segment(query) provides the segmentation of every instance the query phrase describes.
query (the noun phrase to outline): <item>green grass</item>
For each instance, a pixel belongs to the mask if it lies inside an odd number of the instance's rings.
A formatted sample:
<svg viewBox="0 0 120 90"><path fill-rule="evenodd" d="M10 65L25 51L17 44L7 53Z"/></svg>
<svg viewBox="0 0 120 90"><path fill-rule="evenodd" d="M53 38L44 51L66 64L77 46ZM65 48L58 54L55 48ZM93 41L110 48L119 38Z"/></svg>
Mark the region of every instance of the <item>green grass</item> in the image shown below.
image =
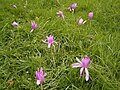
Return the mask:
<svg viewBox="0 0 120 90"><path fill-rule="evenodd" d="M120 90L120 30L120 22L119 24L120 18L120 0L60 0L60 5L57 4L55 0L0 0L0 90L40 90L40 87L36 85L35 71L42 66L47 75L43 84L44 90ZM70 65L76 62L75 57L81 58L85 56L83 55L88 55L92 59L88 69L90 75L90 79L87 83L84 77L80 78L79 73L80 68L74 69ZM41 41L51 34L55 37L55 41L59 42L59 45L56 45L56 52L54 52L54 48L48 49L46 44ZM81 15L83 19L87 20L89 16L87 16L90 11L94 11L94 15L91 26L89 20L87 23L80 27L77 23ZM75 10L75 13L70 13L67 9L72 3L77 2L78 6ZM30 33L31 27L31 20L35 20L38 25L37 29L32 33ZM60 19L55 13L60 10L65 14L65 20ZM13 21L17 21L19 23L19 27L15 28L11 25ZM11 79L14 81L13 85L9 85L7 81ZM18 7L16 9L11 6L14 4ZM26 6L26 9L23 7Z"/></svg>

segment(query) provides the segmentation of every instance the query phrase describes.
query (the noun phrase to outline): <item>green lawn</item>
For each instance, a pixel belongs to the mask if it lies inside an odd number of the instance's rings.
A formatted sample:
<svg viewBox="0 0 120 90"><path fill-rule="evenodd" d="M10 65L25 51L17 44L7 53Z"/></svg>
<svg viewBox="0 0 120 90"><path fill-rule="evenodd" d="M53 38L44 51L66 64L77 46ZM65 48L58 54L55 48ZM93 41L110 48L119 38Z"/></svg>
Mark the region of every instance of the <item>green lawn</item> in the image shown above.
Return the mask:
<svg viewBox="0 0 120 90"><path fill-rule="evenodd" d="M56 0L0 0L0 90L40 90L40 86L36 85L36 80L35 74L39 67L43 67L43 71L47 73L47 75L43 83L43 89L46 90L120 90L120 21L120 0L59 0L60 4L56 3ZM73 63L77 62L75 58L78 57L81 59L86 55L89 56L91 60L88 68L90 76L89 81L85 82L85 72L81 78L80 75L80 68L73 69L72 66ZM54 48L53 46L49 49L46 44L42 42L48 35L53 35L56 42L60 43L55 46L56 50L54 53ZM32 20L36 21L38 25L34 32L30 33L31 27L31 22ZM74 12L70 12L68 9L69 6L75 2L77 3L77 7ZM81 17L88 22L83 25L78 27L78 21ZM63 11L65 18L64 20L62 19L56 14L59 10ZM88 19L88 14L90 11L94 11L94 16L91 22ZM20 24L17 28L12 26L13 20ZM9 79L13 81L13 84L8 83ZM17 6L17 8L13 8L13 4Z"/></svg>

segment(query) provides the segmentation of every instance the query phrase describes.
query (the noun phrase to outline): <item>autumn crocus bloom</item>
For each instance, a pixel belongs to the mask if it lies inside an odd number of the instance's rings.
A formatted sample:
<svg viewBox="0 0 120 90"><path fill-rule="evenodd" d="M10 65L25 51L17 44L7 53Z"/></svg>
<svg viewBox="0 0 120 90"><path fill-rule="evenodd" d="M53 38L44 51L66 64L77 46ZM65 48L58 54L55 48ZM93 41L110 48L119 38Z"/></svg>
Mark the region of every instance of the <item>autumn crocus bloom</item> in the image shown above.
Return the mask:
<svg viewBox="0 0 120 90"><path fill-rule="evenodd" d="M58 15L64 19L64 16L62 11L57 12Z"/></svg>
<svg viewBox="0 0 120 90"><path fill-rule="evenodd" d="M50 48L55 42L56 44L58 43L54 41L54 37L51 35L48 37L47 35L47 39L44 41L43 42L48 44L48 48ZM46 43L46 41L47 41L47 42Z"/></svg>
<svg viewBox="0 0 120 90"><path fill-rule="evenodd" d="M32 30L29 32L33 32L36 28L37 27L37 23L34 21L31 22Z"/></svg>
<svg viewBox="0 0 120 90"><path fill-rule="evenodd" d="M77 7L77 3L72 4L68 9L71 11L75 11L73 10Z"/></svg>
<svg viewBox="0 0 120 90"><path fill-rule="evenodd" d="M37 84L38 85L42 84L43 81L45 76L48 74L44 73L43 72L43 68L41 67L39 71L36 71Z"/></svg>
<svg viewBox="0 0 120 90"><path fill-rule="evenodd" d="M54 40L53 36L49 35L51 36L47 37L48 45L48 47L49 49L54 42Z"/></svg>
<svg viewBox="0 0 120 90"><path fill-rule="evenodd" d="M81 25L86 23L86 20L83 20L81 17L78 23L78 25L80 25L81 27Z"/></svg>
<svg viewBox="0 0 120 90"><path fill-rule="evenodd" d="M87 55L86 57L81 60L83 61L80 61L76 56L76 60L79 62L77 63L72 64L72 68L74 68L81 67L80 72L80 76L82 76L83 71L85 68L86 77L85 78L87 82L89 79L89 75L88 68L87 70L90 60L90 59Z"/></svg>
<svg viewBox="0 0 120 90"><path fill-rule="evenodd" d="M12 26L17 27L18 25L18 23L14 21L12 24Z"/></svg>
<svg viewBox="0 0 120 90"><path fill-rule="evenodd" d="M90 12L88 15L89 20L92 20L94 14L92 13L94 12Z"/></svg>

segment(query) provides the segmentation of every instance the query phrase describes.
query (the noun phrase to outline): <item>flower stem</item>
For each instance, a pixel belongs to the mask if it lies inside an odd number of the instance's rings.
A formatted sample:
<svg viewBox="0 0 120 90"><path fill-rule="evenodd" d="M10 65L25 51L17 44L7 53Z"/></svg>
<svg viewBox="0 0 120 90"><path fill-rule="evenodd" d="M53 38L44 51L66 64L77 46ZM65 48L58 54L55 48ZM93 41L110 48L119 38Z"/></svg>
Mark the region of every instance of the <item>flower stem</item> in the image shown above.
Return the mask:
<svg viewBox="0 0 120 90"><path fill-rule="evenodd" d="M40 89L43 90L42 84L40 84Z"/></svg>
<svg viewBox="0 0 120 90"><path fill-rule="evenodd" d="M90 19L90 28L92 31L92 23Z"/></svg>

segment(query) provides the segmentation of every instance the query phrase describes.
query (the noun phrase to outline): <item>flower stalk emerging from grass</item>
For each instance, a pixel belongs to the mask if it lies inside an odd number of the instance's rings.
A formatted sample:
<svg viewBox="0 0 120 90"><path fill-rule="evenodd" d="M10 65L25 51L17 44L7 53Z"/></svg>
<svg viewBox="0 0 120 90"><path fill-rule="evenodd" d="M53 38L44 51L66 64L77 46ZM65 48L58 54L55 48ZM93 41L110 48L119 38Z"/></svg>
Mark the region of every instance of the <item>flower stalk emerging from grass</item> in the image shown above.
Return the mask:
<svg viewBox="0 0 120 90"><path fill-rule="evenodd" d="M94 13L93 12L89 12L88 14L88 18L90 21L90 30L92 30L92 19L94 15ZM97 34L96 30L93 31Z"/></svg>
<svg viewBox="0 0 120 90"><path fill-rule="evenodd" d="M86 77L85 78L87 82L89 79L89 75L88 68L87 70L90 60L90 59L87 55L86 57L81 60L83 61L80 61L76 56L76 60L79 62L77 63L72 64L72 68L74 68L81 67L80 72L80 76L82 76L83 71L85 68Z"/></svg>

